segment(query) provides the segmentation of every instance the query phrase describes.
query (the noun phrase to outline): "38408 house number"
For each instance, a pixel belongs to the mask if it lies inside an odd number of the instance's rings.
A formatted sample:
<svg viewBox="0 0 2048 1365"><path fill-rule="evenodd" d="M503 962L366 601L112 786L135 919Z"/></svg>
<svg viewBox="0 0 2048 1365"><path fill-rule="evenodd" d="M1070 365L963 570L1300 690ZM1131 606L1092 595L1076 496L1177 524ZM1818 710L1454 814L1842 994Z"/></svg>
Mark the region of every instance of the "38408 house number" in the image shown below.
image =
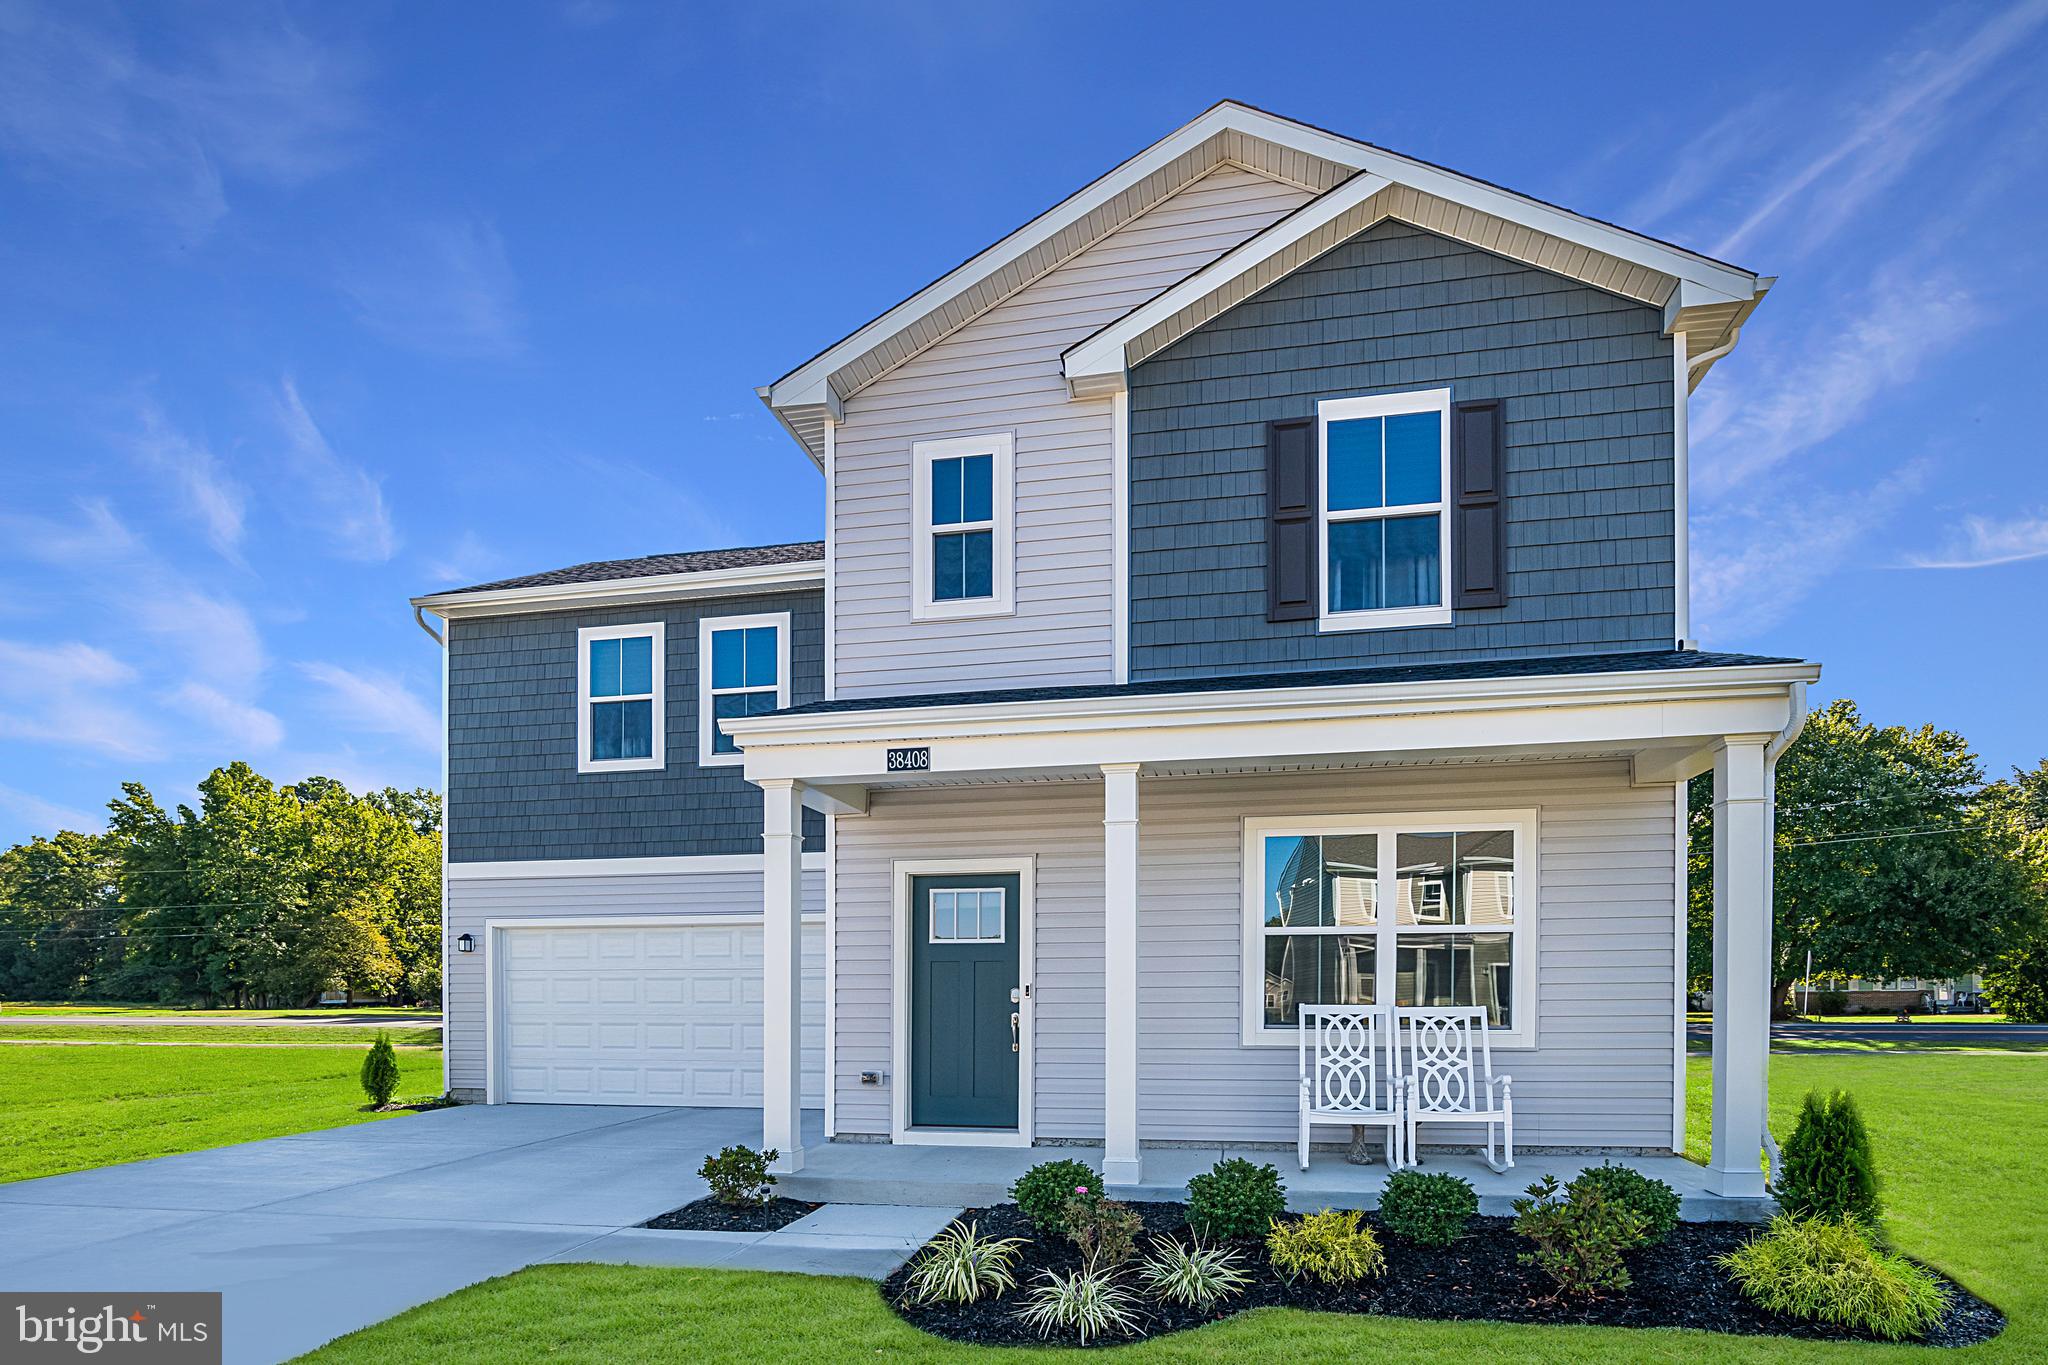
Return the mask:
<svg viewBox="0 0 2048 1365"><path fill-rule="evenodd" d="M929 771L931 766L931 752L929 746L889 748L886 755L886 766L888 772Z"/></svg>

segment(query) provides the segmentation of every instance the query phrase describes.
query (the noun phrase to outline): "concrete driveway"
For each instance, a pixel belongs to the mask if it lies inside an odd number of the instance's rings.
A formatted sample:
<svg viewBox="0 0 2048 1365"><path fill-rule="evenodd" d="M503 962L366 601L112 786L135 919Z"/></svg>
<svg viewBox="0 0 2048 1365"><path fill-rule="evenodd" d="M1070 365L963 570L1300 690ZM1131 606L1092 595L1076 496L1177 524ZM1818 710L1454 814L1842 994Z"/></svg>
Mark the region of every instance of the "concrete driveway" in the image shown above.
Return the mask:
<svg viewBox="0 0 2048 1365"><path fill-rule="evenodd" d="M0 1288L15 1291L223 1291L225 1360L268 1365L471 1283L547 1260L616 1259L595 1243L705 1193L695 1171L706 1153L733 1142L760 1143L758 1110L545 1106L470 1106L0 1186ZM807 1142L821 1139L821 1115L806 1113Z"/></svg>

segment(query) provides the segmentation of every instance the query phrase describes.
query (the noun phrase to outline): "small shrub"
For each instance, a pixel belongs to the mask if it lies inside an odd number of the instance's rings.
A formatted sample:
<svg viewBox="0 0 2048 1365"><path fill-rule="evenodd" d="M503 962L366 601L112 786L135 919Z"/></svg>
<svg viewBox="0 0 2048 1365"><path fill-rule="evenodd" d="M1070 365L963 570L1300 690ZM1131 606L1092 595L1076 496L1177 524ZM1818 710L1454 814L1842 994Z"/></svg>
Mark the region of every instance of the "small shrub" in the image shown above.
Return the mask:
<svg viewBox="0 0 2048 1365"><path fill-rule="evenodd" d="M1143 1224L1139 1215L1120 1202L1077 1194L1068 1200L1061 1213L1061 1221L1067 1236L1090 1266L1108 1270L1120 1266L1130 1259Z"/></svg>
<svg viewBox="0 0 2048 1365"><path fill-rule="evenodd" d="M711 1195L718 1203L732 1207L761 1208L769 1202L776 1178L768 1172L768 1166L780 1156L776 1148L762 1152L740 1145L726 1147L714 1156L707 1156L697 1172L709 1187Z"/></svg>
<svg viewBox="0 0 2048 1365"><path fill-rule="evenodd" d="M1536 1251L1519 1255L1520 1263L1539 1267L1550 1277L1561 1295L1594 1294L1602 1290L1626 1291L1632 1282L1623 1255L1645 1243L1643 1216L1607 1197L1598 1186L1579 1179L1561 1190L1555 1177L1547 1177L1528 1188L1528 1198L1514 1200L1514 1231L1536 1243Z"/></svg>
<svg viewBox="0 0 2048 1365"><path fill-rule="evenodd" d="M1946 1312L1949 1293L1931 1273L1874 1245L1868 1230L1853 1217L1830 1219L1780 1214L1765 1233L1721 1259L1742 1292L1764 1309L1796 1317L1832 1323L1892 1340L1924 1335Z"/></svg>
<svg viewBox="0 0 2048 1365"><path fill-rule="evenodd" d="M1066 1275L1044 1271L1044 1282L1029 1291L1025 1305L1016 1315L1046 1337L1059 1328L1078 1332L1082 1345L1113 1330L1127 1334L1138 1327L1139 1299L1107 1272L1085 1267Z"/></svg>
<svg viewBox="0 0 2048 1365"><path fill-rule="evenodd" d="M1845 992L1837 990L1826 990L1814 994L1812 998L1811 1010L1813 1014L1824 1016L1842 1016L1848 1012L1849 999Z"/></svg>
<svg viewBox="0 0 2048 1365"><path fill-rule="evenodd" d="M1218 1161L1210 1171L1196 1176L1188 1182L1188 1222L1197 1234L1217 1238L1262 1236L1285 1210L1285 1190L1275 1166L1267 1164L1256 1165L1239 1157Z"/></svg>
<svg viewBox="0 0 2048 1365"><path fill-rule="evenodd" d="M956 1304L970 1304L986 1296L999 1295L1015 1287L1014 1264L1023 1240L1015 1238L1000 1239L980 1236L977 1225L955 1222L931 1241L920 1254L908 1277L906 1298L913 1303L942 1302Z"/></svg>
<svg viewBox="0 0 2048 1365"><path fill-rule="evenodd" d="M1644 1240L1650 1243L1662 1241L1677 1224L1681 1200L1671 1185L1625 1166L1607 1162L1598 1167L1587 1167L1573 1184L1585 1184L1598 1188L1607 1199L1633 1211L1642 1217Z"/></svg>
<svg viewBox="0 0 2048 1365"><path fill-rule="evenodd" d="M1857 1218L1875 1230L1881 1211L1871 1142L1852 1096L1838 1089L1825 1095L1809 1091L1793 1132L1781 1151L1781 1176L1775 1192L1785 1213L1829 1219Z"/></svg>
<svg viewBox="0 0 2048 1365"><path fill-rule="evenodd" d="M1471 1182L1451 1174L1403 1170L1390 1175L1380 1199L1379 1218L1388 1230L1410 1241L1429 1246L1447 1246L1463 1235L1478 1210L1478 1198Z"/></svg>
<svg viewBox="0 0 2048 1365"><path fill-rule="evenodd" d="M1242 1268L1240 1255L1229 1248L1204 1246L1198 1238L1187 1245L1171 1238L1154 1241L1151 1253L1137 1268L1140 1278L1155 1297L1205 1312L1218 1302L1242 1291L1252 1277Z"/></svg>
<svg viewBox="0 0 2048 1365"><path fill-rule="evenodd" d="M364 1060L360 1074L360 1083L372 1106L380 1108L390 1102L399 1081L399 1067L388 1033L381 1030Z"/></svg>
<svg viewBox="0 0 2048 1365"><path fill-rule="evenodd" d="M1384 1257L1375 1234L1362 1225L1359 1211L1326 1209L1289 1224L1274 1222L1267 1238L1268 1253L1275 1270L1290 1280L1304 1275L1327 1284L1344 1284L1380 1275L1384 1269Z"/></svg>
<svg viewBox="0 0 2048 1365"><path fill-rule="evenodd" d="M1100 1197L1100 1182L1095 1172L1082 1161L1069 1159L1038 1163L1015 1181L1010 1190L1011 1197L1025 1216L1041 1233L1064 1234L1063 1211L1073 1198Z"/></svg>

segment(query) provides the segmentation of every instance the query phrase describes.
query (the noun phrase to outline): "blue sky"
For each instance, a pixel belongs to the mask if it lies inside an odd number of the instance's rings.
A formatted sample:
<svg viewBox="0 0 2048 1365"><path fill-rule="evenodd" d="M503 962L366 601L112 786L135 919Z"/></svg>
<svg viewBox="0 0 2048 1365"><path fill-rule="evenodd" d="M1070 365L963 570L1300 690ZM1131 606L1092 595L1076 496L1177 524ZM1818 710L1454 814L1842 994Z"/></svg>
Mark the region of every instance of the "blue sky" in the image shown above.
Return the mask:
<svg viewBox="0 0 2048 1365"><path fill-rule="evenodd" d="M1678 6L1488 7L1448 20L1429 7L963 5L113 5L0 3L0 756L0 840L88 822L126 778L181 800L207 768L240 756L283 781L322 771L356 786L434 782L438 657L404 605L412 593L593 558L810 537L820 530L820 481L752 391L1223 96L1242 99L1733 259L1783 280L1694 402L1696 624L1708 647L1802 654L1827 664L1823 695L1853 695L1873 718L1960 728L1995 771L2041 759L2048 471L2039 427L2048 179L2048 0L2011 5L1722 6L1709 28Z"/></svg>

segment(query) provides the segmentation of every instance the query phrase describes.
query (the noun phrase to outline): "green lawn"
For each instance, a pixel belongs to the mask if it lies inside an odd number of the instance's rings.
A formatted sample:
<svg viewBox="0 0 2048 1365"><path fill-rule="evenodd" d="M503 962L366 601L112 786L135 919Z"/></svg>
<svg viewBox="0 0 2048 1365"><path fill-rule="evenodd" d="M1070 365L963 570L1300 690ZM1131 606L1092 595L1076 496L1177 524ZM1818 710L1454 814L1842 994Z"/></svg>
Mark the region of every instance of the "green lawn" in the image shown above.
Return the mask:
<svg viewBox="0 0 2048 1365"><path fill-rule="evenodd" d="M403 1015L437 1018L440 1008L429 1006L375 1006L313 1007L294 1009L259 1009L205 1008L108 1003L20 1002L0 1001L0 1020L15 1016L55 1015L75 1017L120 1016L143 1018L156 1017L215 1017L249 1019L270 1019L343 1020Z"/></svg>
<svg viewBox="0 0 2048 1365"><path fill-rule="evenodd" d="M61 1041L118 1044L128 1043L225 1044L368 1045L382 1032L388 1032L395 1046L440 1047L442 1035L440 1028L399 1025L382 1028L377 1026L264 1024L237 1025L120 1023L100 1024L58 1024L0 1021L0 1041Z"/></svg>
<svg viewBox="0 0 2048 1365"><path fill-rule="evenodd" d="M681 1360L757 1365L763 1360L1041 1360L1087 1353L961 1348L924 1335L896 1320L867 1282L754 1273L572 1265L536 1268L484 1283L342 1339L304 1358L319 1365L436 1365L440 1362L554 1361L614 1365ZM2048 1156L2048 1067L2026 1057L1907 1057L1797 1056L1772 1060L1773 1124L1784 1133L1806 1089L1842 1084L1857 1093L1875 1134L1895 1238L1904 1249L1955 1275L2012 1315L2012 1325L2000 1340L1943 1359L1986 1361L2048 1360L2048 1201L2041 1196ZM1825 1362L1929 1365L1926 1348L1823 1344L1681 1332L1424 1323L1264 1309L1203 1329L1092 1357L1136 1362L1211 1361L1243 1365L1290 1365L1329 1360L1605 1362ZM1708 1068L1693 1063L1691 1128L1704 1148Z"/></svg>
<svg viewBox="0 0 2048 1365"><path fill-rule="evenodd" d="M10 1046L0 1047L0 1183L252 1140L393 1117L363 1112L364 1097L358 1084L361 1049L291 1048ZM442 1084L440 1051L423 1049L400 1052L400 1095L439 1094Z"/></svg>

